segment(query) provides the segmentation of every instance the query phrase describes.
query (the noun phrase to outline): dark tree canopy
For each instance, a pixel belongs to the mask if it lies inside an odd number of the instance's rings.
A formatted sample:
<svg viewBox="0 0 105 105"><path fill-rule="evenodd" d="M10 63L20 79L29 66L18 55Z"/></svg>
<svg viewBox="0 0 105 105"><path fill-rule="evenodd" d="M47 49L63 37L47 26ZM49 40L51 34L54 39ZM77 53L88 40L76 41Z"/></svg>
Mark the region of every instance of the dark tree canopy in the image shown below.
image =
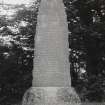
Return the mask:
<svg viewBox="0 0 105 105"><path fill-rule="evenodd" d="M82 92L81 99L83 94L83 100L96 101L100 101L100 102L104 101L105 94L104 90L105 90L105 66L105 42L105 18L105 1L103 0L64 0L66 8L68 24L68 27L70 32L69 36L70 48L70 55L71 69L72 81L72 85L81 89L82 90L81 94ZM77 84L78 82L78 86Z"/></svg>

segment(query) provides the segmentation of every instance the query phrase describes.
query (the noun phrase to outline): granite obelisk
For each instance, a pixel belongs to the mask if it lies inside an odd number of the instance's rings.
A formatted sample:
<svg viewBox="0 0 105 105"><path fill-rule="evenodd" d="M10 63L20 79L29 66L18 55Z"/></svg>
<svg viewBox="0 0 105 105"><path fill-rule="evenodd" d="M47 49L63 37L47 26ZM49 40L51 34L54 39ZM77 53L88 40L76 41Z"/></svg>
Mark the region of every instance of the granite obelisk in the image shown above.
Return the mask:
<svg viewBox="0 0 105 105"><path fill-rule="evenodd" d="M69 61L68 56L69 58L68 45L68 31L65 12L64 11L63 5L61 0L42 0L40 5L38 19L37 29L37 33L35 39L35 57L34 61L33 80L33 86L36 87L56 87L61 86L59 87L65 86L69 86L71 85L70 74Z"/></svg>
<svg viewBox="0 0 105 105"><path fill-rule="evenodd" d="M70 68L69 57L68 34L68 27L66 19L65 9L64 8L63 1L61 0L41 0L37 21L36 35L35 38L35 52L33 74L32 88L27 91L24 97L23 101L23 105L70 105L70 103L78 101L79 103L79 98L71 87ZM72 93L72 97L71 99L71 95ZM29 97L28 99L26 98Z"/></svg>

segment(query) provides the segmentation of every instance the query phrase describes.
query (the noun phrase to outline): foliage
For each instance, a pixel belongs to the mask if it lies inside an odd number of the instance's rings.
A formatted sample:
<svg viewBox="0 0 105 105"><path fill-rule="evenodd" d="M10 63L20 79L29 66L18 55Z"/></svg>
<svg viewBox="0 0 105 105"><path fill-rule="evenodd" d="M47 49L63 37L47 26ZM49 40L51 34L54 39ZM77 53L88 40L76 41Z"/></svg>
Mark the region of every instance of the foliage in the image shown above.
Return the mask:
<svg viewBox="0 0 105 105"><path fill-rule="evenodd" d="M82 100L87 101L85 100L92 101L96 101L100 102L105 101L104 99L105 95L105 86L103 85L105 81L103 80L105 80L104 76L105 76L105 34L105 1L103 0L64 0L64 3L66 7L67 16L69 32L70 52L71 71L72 79L72 85L76 87L80 93L80 96Z"/></svg>
<svg viewBox="0 0 105 105"><path fill-rule="evenodd" d="M10 103L15 103L19 101L21 101L23 95L26 90L27 89L31 86L32 76L33 61L34 47L34 38L36 31L37 15L39 3L39 0L36 0L38 1L32 3L29 7L25 7L25 5L10 5L10 7L7 6L9 5L4 5L2 9L6 12L5 8L8 7L10 11L11 10L14 10L15 12L14 16L10 15L8 17L8 13L5 15L0 14L0 105L4 104L6 105Z"/></svg>

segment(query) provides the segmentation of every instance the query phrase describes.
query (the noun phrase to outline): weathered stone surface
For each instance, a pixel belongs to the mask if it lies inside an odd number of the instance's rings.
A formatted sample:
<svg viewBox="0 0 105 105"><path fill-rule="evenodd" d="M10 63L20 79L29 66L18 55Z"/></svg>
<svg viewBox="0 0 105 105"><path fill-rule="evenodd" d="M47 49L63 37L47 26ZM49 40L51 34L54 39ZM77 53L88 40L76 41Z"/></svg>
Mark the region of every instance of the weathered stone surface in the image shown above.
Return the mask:
<svg viewBox="0 0 105 105"><path fill-rule="evenodd" d="M80 105L80 100L78 96L73 89L74 88L64 87L33 87L29 89L25 94L23 98L23 100L22 105Z"/></svg>
<svg viewBox="0 0 105 105"><path fill-rule="evenodd" d="M35 87L61 87L66 86L64 87L71 86L70 69L69 57L69 53L68 48L69 50L68 35L68 28L66 16L63 3L62 0L41 0L40 6L39 9L37 23L35 39L35 53L34 62L33 73L33 77L32 86Z"/></svg>
<svg viewBox="0 0 105 105"><path fill-rule="evenodd" d="M25 94L23 100L22 105L80 105L80 101L79 98L75 92L71 87L70 68L69 58L69 54L68 47L69 49L68 36L68 26L66 20L66 16L63 3L62 0L42 0L40 4L39 12L38 15L36 32L35 41L35 52L33 72L33 78L32 85L33 87L28 90Z"/></svg>

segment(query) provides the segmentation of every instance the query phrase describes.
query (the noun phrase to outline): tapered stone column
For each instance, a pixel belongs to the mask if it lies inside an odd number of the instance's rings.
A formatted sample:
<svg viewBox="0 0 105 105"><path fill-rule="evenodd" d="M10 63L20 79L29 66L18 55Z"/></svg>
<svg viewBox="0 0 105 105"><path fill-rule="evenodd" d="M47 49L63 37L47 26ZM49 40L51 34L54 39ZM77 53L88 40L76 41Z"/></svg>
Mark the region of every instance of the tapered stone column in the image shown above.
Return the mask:
<svg viewBox="0 0 105 105"><path fill-rule="evenodd" d="M35 56L34 60L33 77L32 85L33 87L28 90L25 94L23 100L23 105L74 105L78 103L79 101L80 103L79 98L71 86L70 69L69 59L68 42L68 26L66 20L66 16L63 3L62 4L62 0L41 0L38 17L37 22L37 30L35 38Z"/></svg>

